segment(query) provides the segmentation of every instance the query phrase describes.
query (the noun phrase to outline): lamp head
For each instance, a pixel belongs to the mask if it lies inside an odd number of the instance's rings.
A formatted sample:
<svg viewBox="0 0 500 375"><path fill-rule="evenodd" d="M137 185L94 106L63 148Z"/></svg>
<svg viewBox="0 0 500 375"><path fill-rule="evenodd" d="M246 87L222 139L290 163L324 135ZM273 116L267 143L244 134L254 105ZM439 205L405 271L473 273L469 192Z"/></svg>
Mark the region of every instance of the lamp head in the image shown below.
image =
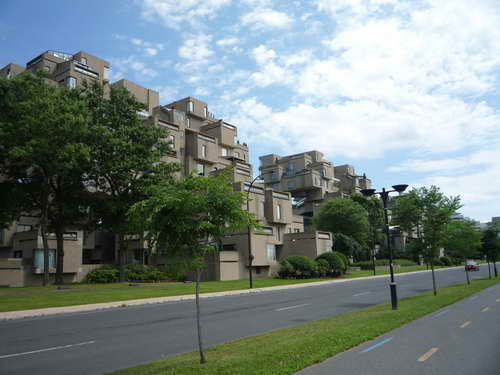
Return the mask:
<svg viewBox="0 0 500 375"><path fill-rule="evenodd" d="M375 189L362 189L360 192L365 196L371 196L375 194Z"/></svg>
<svg viewBox="0 0 500 375"><path fill-rule="evenodd" d="M407 184L398 184L400 185L396 185L392 186L394 190L398 192L399 193L401 193L405 191L408 186Z"/></svg>

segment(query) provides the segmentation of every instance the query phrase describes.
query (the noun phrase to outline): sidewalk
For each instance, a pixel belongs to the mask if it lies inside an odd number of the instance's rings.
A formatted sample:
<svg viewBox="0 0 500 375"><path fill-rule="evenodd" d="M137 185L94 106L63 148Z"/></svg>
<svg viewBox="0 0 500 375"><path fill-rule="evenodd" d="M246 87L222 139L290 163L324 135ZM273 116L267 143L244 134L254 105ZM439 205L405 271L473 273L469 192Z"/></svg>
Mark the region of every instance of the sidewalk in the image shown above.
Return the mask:
<svg viewBox="0 0 500 375"><path fill-rule="evenodd" d="M103 303L80 305L58 307L39 309L13 311L0 313L0 320L7 320L29 318L60 314L68 313L85 312L115 308L172 302L188 300L194 300L195 294L178 296L151 298L119 301ZM351 282L358 280L381 278L387 278L391 275L387 274L385 275L369 276L347 279L331 280L307 283L261 288L248 289L231 291L200 294L200 298L206 298L257 293L280 290L309 287L338 283ZM401 277L431 271L425 270L397 274L397 277ZM436 270L436 272L444 271L463 267L453 267Z"/></svg>

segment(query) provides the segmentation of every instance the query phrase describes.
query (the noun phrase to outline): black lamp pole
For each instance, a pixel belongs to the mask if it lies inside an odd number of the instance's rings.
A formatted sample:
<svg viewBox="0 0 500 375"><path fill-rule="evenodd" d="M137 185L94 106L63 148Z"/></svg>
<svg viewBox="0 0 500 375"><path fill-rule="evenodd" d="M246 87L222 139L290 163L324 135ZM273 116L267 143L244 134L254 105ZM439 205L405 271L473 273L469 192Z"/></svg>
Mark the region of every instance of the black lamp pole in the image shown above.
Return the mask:
<svg viewBox="0 0 500 375"><path fill-rule="evenodd" d="M391 243L389 223L388 214L388 207L389 193L394 192L402 193L409 186L402 184L400 185L394 185L393 188L395 190L387 190L383 187L381 192L376 192L375 189L365 189L361 190L361 193L366 196L371 196L375 194L379 194L383 202L385 223L385 230L387 238L387 246L389 251L390 269L390 276L391 280L390 285L391 302L393 310L397 310L398 306L397 290L397 286L394 279L394 274L393 255Z"/></svg>
<svg viewBox="0 0 500 375"><path fill-rule="evenodd" d="M248 251L249 273L249 287L253 289L253 284L252 267L254 256L253 258L252 250L251 233L251 229L250 224L247 228L248 244ZM249 210L249 202L250 192L253 185L256 181L264 175L271 172L264 172L255 177L251 182L248 188L247 193L247 212L251 212Z"/></svg>

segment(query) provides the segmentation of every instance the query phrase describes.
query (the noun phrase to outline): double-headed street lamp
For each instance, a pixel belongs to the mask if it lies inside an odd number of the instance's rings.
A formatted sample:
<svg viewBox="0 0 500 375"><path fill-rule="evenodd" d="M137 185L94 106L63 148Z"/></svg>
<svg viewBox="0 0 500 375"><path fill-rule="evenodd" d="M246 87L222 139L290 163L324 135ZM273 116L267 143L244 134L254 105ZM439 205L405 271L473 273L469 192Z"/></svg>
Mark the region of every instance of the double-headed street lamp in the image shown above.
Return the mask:
<svg viewBox="0 0 500 375"><path fill-rule="evenodd" d="M249 273L249 288L253 288L252 266L253 260L254 258L252 253L251 232L251 227L250 224L247 228L248 242L248 251ZM247 193L247 210L248 214L250 212L249 208L249 204L250 194L253 184L264 175L273 172L264 172L255 177L251 182L248 188Z"/></svg>
<svg viewBox="0 0 500 375"><path fill-rule="evenodd" d="M371 196L375 194L379 194L383 202L385 223L385 228L387 239L387 244L389 252L390 264L390 275L391 279L390 288L392 309L395 310L398 308L398 303L396 283L395 284L394 275L393 256L390 236L390 232L388 216L388 207L389 193L394 192L403 193L409 185L403 184L399 185L394 185L393 188L395 190L387 190L383 187L381 192L376 192L375 189L362 189L361 193L366 196Z"/></svg>

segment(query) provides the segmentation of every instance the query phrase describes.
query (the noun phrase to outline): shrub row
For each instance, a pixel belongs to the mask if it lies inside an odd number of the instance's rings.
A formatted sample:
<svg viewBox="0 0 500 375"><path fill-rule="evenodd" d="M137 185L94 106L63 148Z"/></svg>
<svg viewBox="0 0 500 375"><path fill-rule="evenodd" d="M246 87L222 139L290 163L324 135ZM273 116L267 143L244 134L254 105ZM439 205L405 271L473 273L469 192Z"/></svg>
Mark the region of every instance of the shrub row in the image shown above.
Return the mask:
<svg viewBox="0 0 500 375"><path fill-rule="evenodd" d="M363 261L365 262L360 262L354 263L351 265L355 267L359 267L363 270L373 270L373 261ZM413 266L417 265L417 263L413 261L406 259L395 259L393 264L403 267L409 266ZM375 262L375 266L388 266L389 264L389 259L376 259Z"/></svg>
<svg viewBox="0 0 500 375"><path fill-rule="evenodd" d="M290 256L280 262L281 267L278 273L280 278L310 278L315 277L340 276L346 272L348 268L348 262L347 257L341 253L335 252L327 252L317 257L315 261L305 256Z"/></svg>
<svg viewBox="0 0 500 375"><path fill-rule="evenodd" d="M145 282L166 280L169 279L168 275L156 268L144 265L134 264L136 265L127 265L125 268L125 276L127 281L136 281ZM88 273L84 282L91 283L113 283L119 281L119 270L117 266L113 265L106 265Z"/></svg>

